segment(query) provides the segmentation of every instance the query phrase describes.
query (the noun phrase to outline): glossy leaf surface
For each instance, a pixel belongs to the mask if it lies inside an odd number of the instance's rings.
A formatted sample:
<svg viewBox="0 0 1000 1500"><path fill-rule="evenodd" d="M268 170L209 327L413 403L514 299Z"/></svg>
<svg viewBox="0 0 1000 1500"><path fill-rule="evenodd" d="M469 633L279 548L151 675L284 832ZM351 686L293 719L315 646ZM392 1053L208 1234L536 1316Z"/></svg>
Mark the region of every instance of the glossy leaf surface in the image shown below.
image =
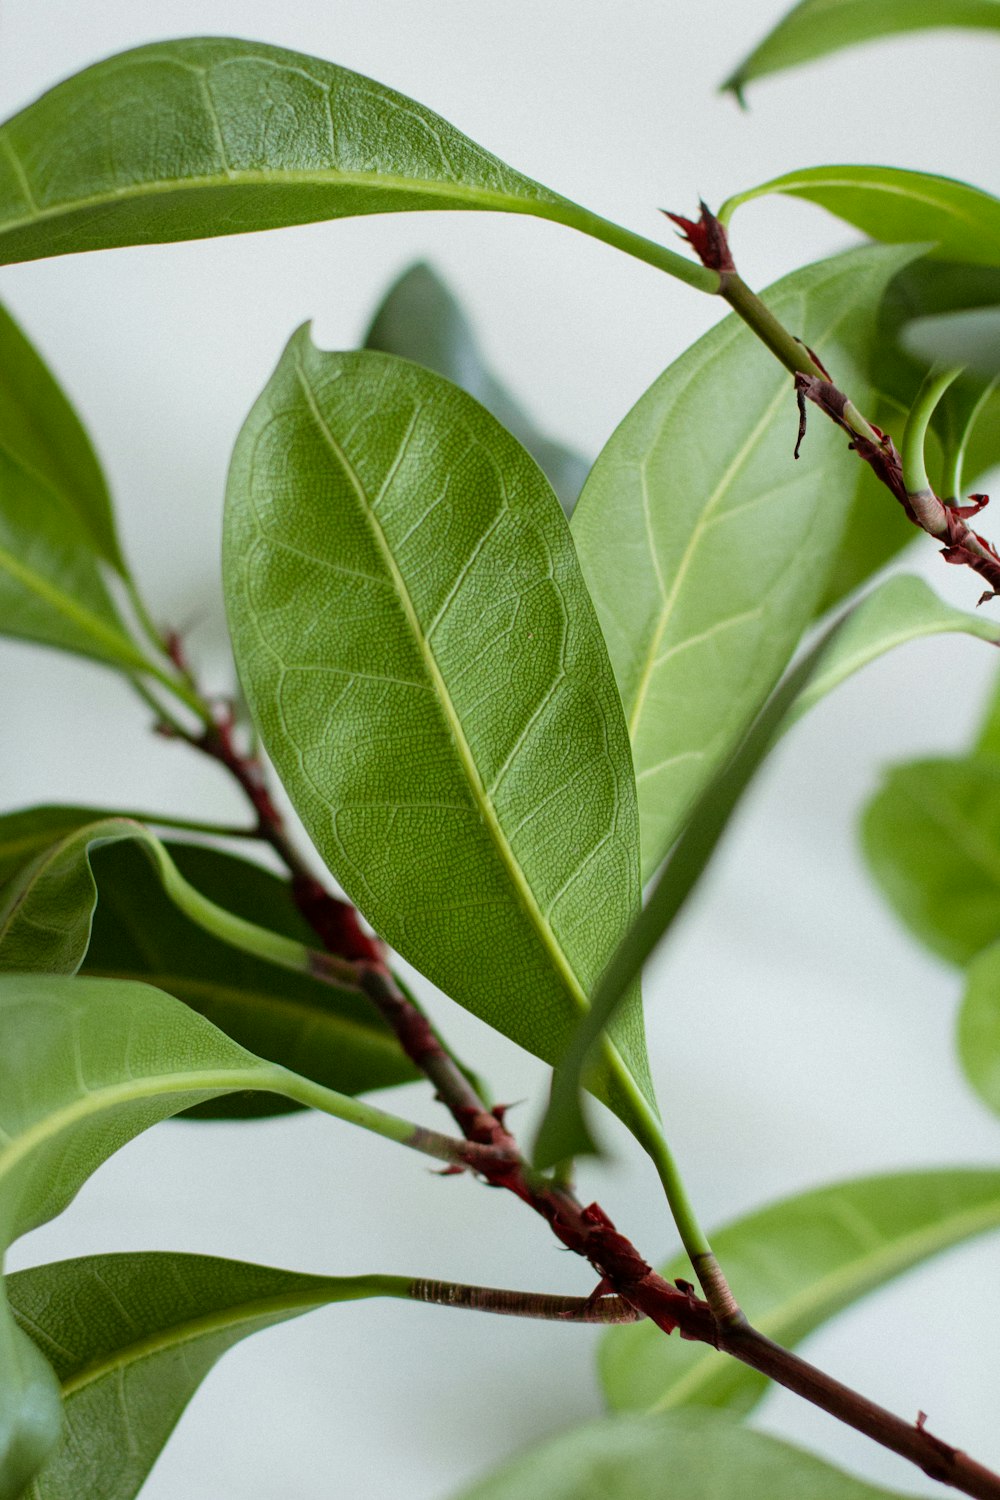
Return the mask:
<svg viewBox="0 0 1000 1500"><path fill-rule="evenodd" d="M1000 936L1000 760L982 755L964 758L917 761L892 768L865 811L862 828L864 853L883 894L903 923L930 949L961 966Z"/></svg>
<svg viewBox="0 0 1000 1500"><path fill-rule="evenodd" d="M965 995L959 1016L957 1037L959 1056L968 1080L986 1105L995 1113L1000 1114L1000 941L982 950L969 965Z"/></svg>
<svg viewBox="0 0 1000 1500"><path fill-rule="evenodd" d="M365 340L365 347L416 361L460 386L487 408L524 446L545 473L567 514L571 513L587 475L587 465L582 457L540 433L520 403L506 390L487 365L471 323L445 282L426 264L419 263L409 268L391 287L375 315Z"/></svg>
<svg viewBox="0 0 1000 1500"><path fill-rule="evenodd" d="M90 531L60 493L16 455L0 446L0 634L13 636L84 655L121 668L137 670L147 666L145 658L127 634L102 578Z"/></svg>
<svg viewBox="0 0 1000 1500"><path fill-rule="evenodd" d="M106 1500L133 1500L181 1414L207 1373L228 1349L251 1334L330 1303L379 1295L398 1278L310 1276L205 1256L156 1252L95 1256L36 1267L10 1276L6 1285L15 1320L52 1365L60 1385L65 1419L62 1439L24 1494L24 1500L77 1500L90 1495Z"/></svg>
<svg viewBox="0 0 1000 1500"><path fill-rule="evenodd" d="M94 549L122 575L126 569L116 532L108 486L88 436L68 398L33 345L7 311L0 306L0 443L42 478L58 494L80 522Z"/></svg>
<svg viewBox="0 0 1000 1500"><path fill-rule="evenodd" d="M805 63L853 45L903 33L949 27L1000 30L1000 0L800 0L722 85L742 99L743 91L748 83L763 76Z"/></svg>
<svg viewBox="0 0 1000 1500"><path fill-rule="evenodd" d="M461 1492L454 1500L595 1500L752 1500L886 1500L904 1500L901 1495L869 1486L797 1448L738 1425L715 1412L687 1412L654 1417L620 1416L574 1428L513 1460L494 1475Z"/></svg>
<svg viewBox="0 0 1000 1500"><path fill-rule="evenodd" d="M0 1188L0 1255L13 1240L62 1212L94 1170L125 1143L156 1122L228 1090L275 1086L281 1070L259 1061L182 1004L144 985L49 975L3 975L0 982ZM0 1385L0 1500L16 1500L58 1436L61 1421L57 1380L31 1341L14 1324L4 1298L0 1302L0 1352L4 1377Z"/></svg>
<svg viewBox="0 0 1000 1500"><path fill-rule="evenodd" d="M166 896L151 863L133 843L121 843L95 851L91 860L99 896L83 972L144 981L181 999L246 1048L343 1094L355 1094L410 1081L418 1075L367 998L303 974L292 973L239 951L188 919ZM166 847L181 875L205 897L248 921L306 945L316 940L293 906L288 883L256 865L216 849L170 843ZM200 1116L225 1117L271 1114L294 1107L273 1094L224 1097L200 1108Z"/></svg>
<svg viewBox="0 0 1000 1500"><path fill-rule="evenodd" d="M658 867L697 795L733 749L784 666L822 594L844 526L857 476L856 463L833 424L812 420L799 463L793 460L797 416L789 376L734 315L709 332L658 379L618 428L595 463L572 520L582 568L601 621L628 719L639 792L644 879ZM886 284L912 252L868 247L794 273L765 294L776 315L811 345L847 388L858 392L872 322Z"/></svg>
<svg viewBox="0 0 1000 1500"><path fill-rule="evenodd" d="M470 397L431 372L377 353L331 354L316 350L305 328L295 335L239 437L228 485L223 578L238 668L261 737L314 843L342 887L384 939L458 1002L542 1058L556 1060L639 896L637 816L628 742L610 665L557 499L530 456ZM630 1004L592 1086L625 1115L649 1110L649 1086L640 1010Z"/></svg>
<svg viewBox="0 0 1000 1500"><path fill-rule="evenodd" d="M1000 201L989 193L952 178L891 167L859 165L833 165L790 172L728 199L719 212L726 223L738 206L758 197L777 192L813 202L875 239L891 243L930 243L932 255L949 261L996 267L1000 260ZM1000 3L992 7L1000 18Z"/></svg>
<svg viewBox="0 0 1000 1500"><path fill-rule="evenodd" d="M566 224L610 242L694 285L713 290L716 276L669 249L609 223L506 166L424 106L362 75L308 56L260 43L227 38L197 38L155 43L106 59L62 82L0 127L0 264L110 247L196 239L356 215L411 210L484 210L530 214Z"/></svg>
<svg viewBox="0 0 1000 1500"><path fill-rule="evenodd" d="M938 362L949 365L965 365L992 379L1000 373L1000 307L987 307L913 321L904 332L905 347L913 354L930 364Z"/></svg>
<svg viewBox="0 0 1000 1500"><path fill-rule="evenodd" d="M1000 1227L1000 1172L952 1169L876 1176L847 1181L782 1200L722 1228L712 1235L713 1245L735 1293L755 1327L785 1347L795 1347L814 1330L863 1297L931 1257L988 1230ZM725 1407L731 1415L747 1413L764 1396L769 1383L755 1371L704 1347L658 1336L651 1324L609 1329L601 1343L600 1370L607 1399L614 1408ZM681 1257L663 1271L668 1278L688 1275Z"/></svg>

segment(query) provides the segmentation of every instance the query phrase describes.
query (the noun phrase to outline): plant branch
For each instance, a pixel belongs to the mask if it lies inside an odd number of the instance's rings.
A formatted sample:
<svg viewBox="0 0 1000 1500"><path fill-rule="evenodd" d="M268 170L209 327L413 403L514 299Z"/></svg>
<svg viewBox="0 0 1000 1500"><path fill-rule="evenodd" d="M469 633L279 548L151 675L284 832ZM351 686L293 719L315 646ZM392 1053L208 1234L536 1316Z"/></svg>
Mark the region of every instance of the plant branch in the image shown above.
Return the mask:
<svg viewBox="0 0 1000 1500"><path fill-rule="evenodd" d="M407 1283L405 1295L412 1300L456 1308L531 1319L597 1324L625 1324L639 1321L642 1315L617 1296L578 1297L520 1292L448 1282L420 1279Z"/></svg>

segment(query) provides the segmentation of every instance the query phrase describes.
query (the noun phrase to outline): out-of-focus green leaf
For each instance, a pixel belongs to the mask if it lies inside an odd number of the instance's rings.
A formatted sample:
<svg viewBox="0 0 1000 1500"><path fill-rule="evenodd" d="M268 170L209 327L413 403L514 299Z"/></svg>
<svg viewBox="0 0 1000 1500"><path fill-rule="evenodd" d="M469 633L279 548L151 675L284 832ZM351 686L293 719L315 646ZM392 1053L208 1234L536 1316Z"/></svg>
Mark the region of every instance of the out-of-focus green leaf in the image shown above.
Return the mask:
<svg viewBox="0 0 1000 1500"><path fill-rule="evenodd" d="M865 811L862 827L863 848L870 867L885 897L903 923L929 948L961 966L1000 936L1000 761L986 754L964 758L917 761L892 768Z"/></svg>
<svg viewBox="0 0 1000 1500"><path fill-rule="evenodd" d="M74 408L33 345L7 311L0 306L0 444L46 481L76 515L96 552L122 575L128 573L116 532L110 496L104 476L88 436Z"/></svg>
<svg viewBox="0 0 1000 1500"><path fill-rule="evenodd" d="M718 1413L687 1411L659 1416L617 1416L572 1429L505 1464L498 1472L462 1491L454 1500L587 1500L766 1500L884 1500L903 1500L903 1496L864 1484L812 1455L776 1439L738 1425Z"/></svg>
<svg viewBox="0 0 1000 1500"><path fill-rule="evenodd" d="M93 1171L109 1156L155 1122L226 1091L281 1086L286 1071L255 1058L181 1003L144 985L52 975L1 975L0 986L0 1255L18 1237L61 1213ZM58 1439L61 1419L59 1383L35 1344L14 1323L4 1295L0 1296L0 1500L20 1500L23 1490Z"/></svg>
<svg viewBox="0 0 1000 1500"><path fill-rule="evenodd" d="M949 365L965 365L990 378L1000 375L1000 308L992 306L916 320L904 330L903 341L908 351L930 364L938 362Z"/></svg>
<svg viewBox="0 0 1000 1500"><path fill-rule="evenodd" d="M747 84L763 76L794 67L851 46L894 35L934 28L970 28L1000 31L1000 0L800 0L727 79L721 87L734 93L741 102Z"/></svg>
<svg viewBox="0 0 1000 1500"><path fill-rule="evenodd" d="M584 575L598 611L628 719L639 792L644 880L658 867L695 799L734 748L780 674L821 597L849 510L858 464L833 424L813 420L798 464L793 459L797 416L789 376L734 315L712 330L660 377L619 426L594 465L572 520ZM878 304L888 281L914 252L869 246L789 275L766 294L768 305L836 370L839 382L863 405L862 375Z"/></svg>
<svg viewBox="0 0 1000 1500"><path fill-rule="evenodd" d="M321 855L351 899L392 946L466 1008L544 1059L557 1060L614 945L639 905L638 828L629 744L610 666L559 503L531 457L473 398L430 371L372 351L337 355L318 351L304 328L295 335L238 439L228 486L223 581L242 683L268 753ZM655 1122L638 995L627 1004L587 1083L638 1131Z"/></svg>
<svg viewBox="0 0 1000 1500"><path fill-rule="evenodd" d="M306 975L292 973L236 950L187 918L167 897L147 857L131 841L96 850L90 859L99 893L87 955L81 972L144 981L181 999L249 1050L344 1094L356 1094L413 1080L418 1074L366 997ZM166 847L181 875L203 896L244 919L308 946L315 939L294 907L287 882L242 859L211 848L170 843ZM297 1107L273 1094L228 1095L199 1108L200 1117L224 1118L269 1115Z"/></svg>
<svg viewBox="0 0 1000 1500"><path fill-rule="evenodd" d="M256 42L227 38L195 38L153 43L99 62L62 82L0 126L0 264L110 247L196 239L365 214L415 210L481 210L529 214L569 225L636 255L693 285L714 290L715 274L656 243L610 223L513 170L424 106L360 74L302 54Z"/></svg>
<svg viewBox="0 0 1000 1500"><path fill-rule="evenodd" d="M376 1296L402 1294L403 1277L318 1277L197 1255L153 1252L94 1256L37 1267L10 1275L6 1285L15 1321L55 1369L62 1397L65 1422L62 1438L24 1494L24 1500L134 1500L166 1440L204 1377L230 1347L252 1334L324 1305Z"/></svg>
<svg viewBox="0 0 1000 1500"><path fill-rule="evenodd" d="M149 662L128 635L101 576L91 534L77 513L40 473L0 445L0 634L18 637L83 655L126 670L149 669Z"/></svg>
<svg viewBox="0 0 1000 1500"><path fill-rule="evenodd" d="M991 194L956 179L898 168L862 165L830 165L793 171L730 197L719 211L719 218L726 224L737 207L758 197L779 193L812 201L877 240L903 244L929 243L932 255L948 261L995 267L1000 263L1000 201ZM1000 0L992 7L1000 18Z"/></svg>
<svg viewBox="0 0 1000 1500"><path fill-rule="evenodd" d="M477 399L525 447L548 478L566 513L571 513L587 474L587 463L577 454L541 434L521 405L494 376L485 361L473 329L462 308L443 280L427 264L417 263L404 272L390 288L373 319L364 342L365 347L413 360L445 377Z"/></svg>
<svg viewBox="0 0 1000 1500"><path fill-rule="evenodd" d="M985 1104L995 1113L1000 1114L1000 941L980 951L969 966L964 1000L959 1015L957 1039L959 1056L968 1080Z"/></svg>
<svg viewBox="0 0 1000 1500"><path fill-rule="evenodd" d="M713 1246L736 1294L755 1327L785 1347L795 1347L814 1330L863 1297L931 1257L988 1230L1000 1227L1000 1172L952 1169L876 1176L841 1182L779 1201L721 1228L712 1235ZM725 1407L731 1415L746 1415L766 1392L768 1381L756 1372L699 1345L665 1338L649 1323L607 1330L602 1340L599 1362L604 1391L613 1409L665 1409L695 1406ZM662 1271L669 1280L691 1274L680 1256Z"/></svg>

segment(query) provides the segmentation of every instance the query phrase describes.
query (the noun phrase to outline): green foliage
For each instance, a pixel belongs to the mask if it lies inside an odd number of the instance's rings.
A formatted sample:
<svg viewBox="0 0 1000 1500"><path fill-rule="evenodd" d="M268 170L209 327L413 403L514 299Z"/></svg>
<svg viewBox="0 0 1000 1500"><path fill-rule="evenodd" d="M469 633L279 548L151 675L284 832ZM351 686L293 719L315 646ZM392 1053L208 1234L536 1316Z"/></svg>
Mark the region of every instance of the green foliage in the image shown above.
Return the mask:
<svg viewBox="0 0 1000 1500"><path fill-rule="evenodd" d="M607 655L557 500L532 459L477 402L433 373L377 353L324 354L299 330L237 440L227 494L224 577L231 632L243 687L269 754L306 828L335 877L386 941L462 1005L547 1061L557 1061L605 961L639 904L638 827L629 747ZM615 1026L590 1085L635 1127L653 1108L637 999Z"/></svg>
<svg viewBox="0 0 1000 1500"><path fill-rule="evenodd" d="M958 1023L957 1039L959 1056L967 1078L984 1103L995 1113L1000 1114L1000 941L982 950L972 961L968 968L966 989Z"/></svg>
<svg viewBox="0 0 1000 1500"><path fill-rule="evenodd" d="M666 1417L620 1416L573 1429L514 1460L496 1474L462 1492L455 1500L566 1500L721 1500L723 1496L742 1496L772 1500L903 1500L903 1496L864 1484L794 1446L738 1426L716 1413L687 1411Z"/></svg>
<svg viewBox="0 0 1000 1500"><path fill-rule="evenodd" d="M965 365L993 379L1000 373L1000 307L985 307L916 320L904 332L905 345L909 352L928 363L941 362L948 365Z"/></svg>
<svg viewBox="0 0 1000 1500"><path fill-rule="evenodd" d="M848 513L856 464L833 427L813 421L798 464L794 463L795 413L787 376L743 323L733 316L707 334L660 377L619 426L594 465L573 517L573 533L609 650L628 720L639 795L644 880L656 871L695 799L733 749L781 672L817 605ZM767 304L822 356L849 389L862 382L872 320L888 281L914 253L867 247L795 272L769 291Z"/></svg>
<svg viewBox="0 0 1000 1500"><path fill-rule="evenodd" d="M206 1374L229 1348L253 1333L328 1304L383 1294L402 1278L310 1276L205 1256L153 1252L94 1256L32 1268L8 1277L7 1290L15 1321L51 1363L59 1383L64 1413L63 1437L25 1493L25 1500L77 1500L89 1494L104 1500L133 1500L182 1412Z"/></svg>
<svg viewBox="0 0 1000 1500"><path fill-rule="evenodd" d="M745 85L761 77L820 58L843 48L897 34L933 28L956 27L1000 30L1000 0L800 0L721 86L733 92L742 103Z"/></svg>
<svg viewBox="0 0 1000 1500"><path fill-rule="evenodd" d="M487 365L470 322L454 295L430 266L418 262L402 274L386 294L371 323L364 342L366 348L411 359L458 385L482 404L521 443L544 472L567 514L571 513L587 475L587 465L580 456L540 433L522 405L506 390Z"/></svg>
<svg viewBox="0 0 1000 1500"><path fill-rule="evenodd" d="M773 192L809 200L876 239L891 243L929 243L929 255L949 261L996 268L1000 255L1000 201L991 194L951 178L902 169L877 166L839 165L810 168L786 174L728 198L718 215L727 224L737 206ZM1000 27L1000 0L991 5Z"/></svg>
<svg viewBox="0 0 1000 1500"><path fill-rule="evenodd" d="M780 1201L722 1227L712 1235L714 1248L754 1326L782 1345L792 1348L838 1313L910 1269L975 1235L1000 1227L1000 1171L942 1169L863 1178L813 1190ZM602 1341L599 1363L605 1395L613 1408L663 1411L700 1406L724 1408L731 1416L747 1414L768 1389L766 1379L736 1361L721 1361L713 1350L661 1336L650 1323L609 1329ZM668 1280L688 1274L680 1256L662 1271Z"/></svg>

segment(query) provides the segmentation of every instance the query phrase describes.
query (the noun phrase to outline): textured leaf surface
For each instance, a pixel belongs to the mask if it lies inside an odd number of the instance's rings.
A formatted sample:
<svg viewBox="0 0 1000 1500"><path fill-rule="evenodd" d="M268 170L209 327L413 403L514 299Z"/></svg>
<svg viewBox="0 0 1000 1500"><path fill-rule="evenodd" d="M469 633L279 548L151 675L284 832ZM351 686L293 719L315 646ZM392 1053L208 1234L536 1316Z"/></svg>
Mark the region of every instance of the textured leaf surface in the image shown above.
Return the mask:
<svg viewBox="0 0 1000 1500"><path fill-rule="evenodd" d="M156 1252L95 1256L36 1267L10 1276L6 1285L15 1320L54 1367L61 1391L65 1418L62 1439L24 1494L24 1500L74 1500L99 1495L102 1500L133 1500L182 1412L206 1374L229 1348L253 1333L330 1303L380 1295L392 1278L322 1278L204 1256Z"/></svg>
<svg viewBox="0 0 1000 1500"><path fill-rule="evenodd" d="M587 464L580 456L540 433L522 406L497 379L486 363L473 329L458 300L430 266L419 263L409 268L392 286L377 311L365 339L365 347L408 358L446 377L478 400L522 443L548 478L567 514L571 513L587 475Z"/></svg>
<svg viewBox="0 0 1000 1500"><path fill-rule="evenodd" d="M1000 0L800 0L722 85L741 98L746 85L757 78L820 58L843 48L897 34L933 28L955 27L1000 30Z"/></svg>
<svg viewBox="0 0 1000 1500"><path fill-rule="evenodd" d="M727 222L738 205L771 193L780 193L814 202L873 238L890 243L931 243L931 254L946 260L995 267L1000 261L1000 200L987 192L952 178L891 167L856 165L834 165L794 171L727 199L718 216ZM992 7L1000 19L1000 2Z"/></svg>
<svg viewBox="0 0 1000 1500"><path fill-rule="evenodd" d="M0 443L47 482L79 519L95 550L123 575L126 570L116 533L108 487L90 440L75 411L44 361L9 313L0 306Z"/></svg>
<svg viewBox="0 0 1000 1500"><path fill-rule="evenodd" d="M720 1229L711 1240L736 1294L755 1327L780 1344L793 1348L823 1323L895 1277L975 1235L1000 1226L1000 1172L952 1169L870 1177L843 1182L780 1201ZM730 1414L745 1414L764 1396L769 1383L754 1371L703 1347L657 1336L651 1324L608 1330L601 1343L600 1370L607 1399L614 1408L725 1407ZM663 1271L669 1279L688 1274L680 1257Z"/></svg>
<svg viewBox="0 0 1000 1500"><path fill-rule="evenodd" d="M735 745L782 670L821 596L847 516L856 480L856 463L834 426L813 420L798 464L792 458L797 420L789 377L740 321L733 316L712 330L659 378L614 433L591 471L572 521L583 571L602 624L629 723L639 794L644 879L657 868L695 798ZM872 322L886 283L912 253L868 247L796 272L765 294L778 317L815 349L845 388L858 392Z"/></svg>
<svg viewBox="0 0 1000 1500"><path fill-rule="evenodd" d="M939 362L949 365L966 365L992 379L1000 374L1000 308L988 307L916 320L904 331L904 344L910 352L930 364Z"/></svg>
<svg viewBox="0 0 1000 1500"><path fill-rule="evenodd" d="M305 975L294 974L238 951L189 920L167 898L148 858L131 842L96 850L91 860L99 896L83 972L144 981L181 999L243 1046L343 1094L354 1094L410 1081L418 1075L367 999ZM166 847L182 876L206 898L249 921L308 946L315 939L293 905L287 883L256 865L216 849L170 843ZM270 1114L294 1107L273 1094L223 1097L199 1109L201 1116L224 1117Z"/></svg>
<svg viewBox="0 0 1000 1500"><path fill-rule="evenodd" d="M961 1062L968 1079L985 1104L996 1113L1000 1115L1000 943L995 943L975 956L968 969L966 991L958 1022L958 1049Z"/></svg>
<svg viewBox="0 0 1000 1500"><path fill-rule="evenodd" d="M3 975L0 981L0 1254L16 1238L60 1213L102 1161L152 1124L228 1090L275 1087L281 1070L258 1060L179 1002L144 985L46 975ZM0 1384L0 1500L16 1500L59 1434L58 1382L32 1342L14 1326L4 1298L0 1302L0 1352L4 1377Z"/></svg>
<svg viewBox="0 0 1000 1500"><path fill-rule="evenodd" d="M377 353L324 354L299 330L237 441L227 494L224 575L231 630L243 687L269 753L317 848L350 897L387 941L458 1002L547 1061L558 1059L593 984L639 902L637 817L628 740L606 652L557 499L529 455L470 397L431 372ZM650 1093L638 1002L629 1005L591 1085L631 1121Z"/></svg>
<svg viewBox="0 0 1000 1500"><path fill-rule="evenodd" d="M866 809L861 830L866 858L883 894L903 923L929 948L961 966L1000 936L1000 760L981 754L965 758L917 761L892 768Z"/></svg>
<svg viewBox="0 0 1000 1500"><path fill-rule="evenodd" d="M492 1476L464 1491L453 1500L592 1500L765 1500L887 1500L903 1500L902 1496L861 1483L810 1454L768 1436L740 1427L715 1412L688 1412L655 1417L621 1416L575 1428L523 1454Z"/></svg>
<svg viewBox="0 0 1000 1500"><path fill-rule="evenodd" d="M102 579L92 537L76 510L36 470L0 445L0 633L75 652L122 668L141 669L149 664L129 637Z"/></svg>

